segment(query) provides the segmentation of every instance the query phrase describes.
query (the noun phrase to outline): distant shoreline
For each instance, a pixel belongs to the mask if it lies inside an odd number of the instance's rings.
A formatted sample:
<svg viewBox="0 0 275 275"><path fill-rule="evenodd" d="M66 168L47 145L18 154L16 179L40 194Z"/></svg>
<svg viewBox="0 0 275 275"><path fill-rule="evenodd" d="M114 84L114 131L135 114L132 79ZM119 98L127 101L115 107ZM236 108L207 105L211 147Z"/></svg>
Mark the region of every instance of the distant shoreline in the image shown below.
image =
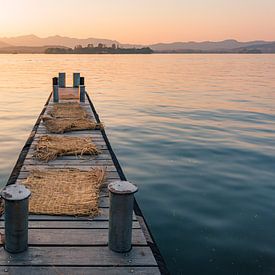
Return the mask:
<svg viewBox="0 0 275 275"><path fill-rule="evenodd" d="M96 48L91 44L86 47L82 47L81 45L72 48L60 46L48 46L36 47L20 46L8 47L0 48L0 54L275 54L275 48L274 51L268 50L261 50L257 48L242 48L227 50L194 50L190 49L168 50L154 50L149 47L135 48L124 48L114 44L110 48L100 43Z"/></svg>
<svg viewBox="0 0 275 275"><path fill-rule="evenodd" d="M76 54L80 53L97 54L134 54L138 53L145 54L151 53L172 54L248 54L268 54L275 53L275 41L254 40L252 41L240 41L233 39L228 39L220 41L202 41L198 42L194 41L180 42L164 42L144 45L140 44L129 44L121 43L116 40L93 38L85 38L81 39L77 38L59 36L59 35L42 38L35 35L27 35L23 36L13 37L9 38L5 37L0 38L0 53L21 53L25 54L30 53L44 53L48 48L60 49L64 53L72 53ZM148 49L143 52L145 48Z"/></svg>

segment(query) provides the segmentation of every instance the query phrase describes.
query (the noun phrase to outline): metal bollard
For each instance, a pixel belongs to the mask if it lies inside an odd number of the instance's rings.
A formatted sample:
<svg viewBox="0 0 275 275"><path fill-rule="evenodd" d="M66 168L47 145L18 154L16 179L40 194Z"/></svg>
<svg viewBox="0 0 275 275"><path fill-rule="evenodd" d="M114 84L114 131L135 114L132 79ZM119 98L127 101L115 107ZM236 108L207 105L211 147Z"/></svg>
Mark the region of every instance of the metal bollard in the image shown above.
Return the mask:
<svg viewBox="0 0 275 275"><path fill-rule="evenodd" d="M133 212L134 194L139 189L134 185L127 181L116 181L109 184L108 186L110 197L109 223L109 240L108 245L110 250L117 252L121 252L121 253L130 251L132 246L131 244L132 238L132 220Z"/></svg>
<svg viewBox="0 0 275 275"><path fill-rule="evenodd" d="M55 77L53 79L53 101L55 102L59 102L59 93L58 89L59 89L58 83L58 79L59 78Z"/></svg>
<svg viewBox="0 0 275 275"><path fill-rule="evenodd" d="M5 202L5 248L8 252L13 253L23 252L27 249L28 245L28 208L29 198L31 194L30 190L23 185L16 184L12 184L5 187L1 192L1 196Z"/></svg>
<svg viewBox="0 0 275 275"><path fill-rule="evenodd" d="M59 75L59 87L65 88L66 86L66 73L62 72L60 72Z"/></svg>
<svg viewBox="0 0 275 275"><path fill-rule="evenodd" d="M77 88L80 84L80 73L73 73L73 87Z"/></svg>
<svg viewBox="0 0 275 275"><path fill-rule="evenodd" d="M80 101L81 102L85 102L85 86L81 85L79 87Z"/></svg>
<svg viewBox="0 0 275 275"><path fill-rule="evenodd" d="M84 77L80 77L80 85L85 85L85 78Z"/></svg>
<svg viewBox="0 0 275 275"><path fill-rule="evenodd" d="M85 102L85 86L84 77L80 77L80 84L79 88L80 102Z"/></svg>

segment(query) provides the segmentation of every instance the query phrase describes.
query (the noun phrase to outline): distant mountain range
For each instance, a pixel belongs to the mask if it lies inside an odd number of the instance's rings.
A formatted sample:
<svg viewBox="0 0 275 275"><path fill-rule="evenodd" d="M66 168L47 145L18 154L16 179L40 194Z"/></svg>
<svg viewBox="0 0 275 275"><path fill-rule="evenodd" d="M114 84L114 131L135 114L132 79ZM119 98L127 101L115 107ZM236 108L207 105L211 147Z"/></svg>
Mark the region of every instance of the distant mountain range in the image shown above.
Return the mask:
<svg viewBox="0 0 275 275"><path fill-rule="evenodd" d="M7 37L0 38L0 53L41 53L45 52L45 49L53 47L66 47L73 48L78 45L87 46L88 44L92 44L96 46L101 43L109 47L113 44L115 44L125 48L133 48L150 47L154 52L161 53L275 53L275 41L264 41L260 40L245 42L240 42L233 39L215 42L210 41L198 42L186 42L160 43L148 45L123 44L116 40L93 38L82 39L59 36L59 35L42 38L35 35L25 35L27 36Z"/></svg>

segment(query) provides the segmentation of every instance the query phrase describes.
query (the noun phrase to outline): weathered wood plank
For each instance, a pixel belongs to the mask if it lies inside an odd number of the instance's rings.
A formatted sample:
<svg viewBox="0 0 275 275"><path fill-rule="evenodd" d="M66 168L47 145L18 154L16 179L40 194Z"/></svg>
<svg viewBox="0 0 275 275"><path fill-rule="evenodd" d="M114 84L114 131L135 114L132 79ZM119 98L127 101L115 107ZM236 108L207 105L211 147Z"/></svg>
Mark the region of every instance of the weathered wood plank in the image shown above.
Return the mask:
<svg viewBox="0 0 275 275"><path fill-rule="evenodd" d="M56 103L52 101L51 100L47 106L49 108L53 107L53 106L58 104L61 103L75 102L79 104L81 107L86 108L84 107L88 108L90 107L88 102L84 101L86 102L79 102L76 100L61 99L59 103Z"/></svg>
<svg viewBox="0 0 275 275"><path fill-rule="evenodd" d="M103 151L103 152L97 155L88 155L78 156L74 155L62 156L57 157L58 160L80 160L84 161L95 160L110 160L112 159L110 154L106 152L109 152L107 151ZM34 151L32 150L33 151L29 151L26 157L26 160L35 159L33 156L34 155Z"/></svg>
<svg viewBox="0 0 275 275"><path fill-rule="evenodd" d="M117 178L115 179L105 179L103 183L102 184L101 189L100 196L107 196L105 195L109 193L105 193L108 191L107 188L108 184L116 180L117 180ZM17 179L16 182L18 184L24 184L24 181L27 179Z"/></svg>
<svg viewBox="0 0 275 275"><path fill-rule="evenodd" d="M29 215L29 220L36 221L42 220L57 221L73 221L77 220L82 221L108 221L109 219L109 208L99 208L100 212L100 215L95 217L84 217L65 216L61 216L55 215L57 216L43 215ZM135 214L133 212L133 221L136 221L137 219ZM0 219L0 221L3 221L4 220L4 216L3 215Z"/></svg>
<svg viewBox="0 0 275 275"><path fill-rule="evenodd" d="M28 154L32 154L33 155L36 151L35 146L31 146L31 147L28 152ZM99 155L104 154L102 155L106 154L110 154L108 149L107 148L105 149L100 149L101 154Z"/></svg>
<svg viewBox="0 0 275 275"><path fill-rule="evenodd" d="M142 267L87 267L70 267L50 266L44 267L36 266L24 266L24 268L20 267L12 266L0 266L0 274L19 275L38 275L36 274L43 275L73 275L107 275L105 274L112 275L127 275L131 274L140 275L156 275L160 274L158 267L152 267L148 266Z"/></svg>
<svg viewBox="0 0 275 275"><path fill-rule="evenodd" d="M83 131L83 134L87 134L98 135L100 136L101 135L101 131L98 129L91 130L93 129L89 130L80 130L68 132L66 132L68 136L69 135L72 133L82 133ZM37 133L39 133L40 135L40 133L44 134L45 133L50 134L54 134L49 132L48 132L46 128L43 123L40 123L39 127L38 125ZM64 132L63 134L65 134Z"/></svg>
<svg viewBox="0 0 275 275"><path fill-rule="evenodd" d="M101 150L106 149L104 150L108 149L106 144L96 144L95 142L95 144L99 150ZM36 144L38 143L34 142L33 142L30 147L31 149L35 149L36 148Z"/></svg>
<svg viewBox="0 0 275 275"><path fill-rule="evenodd" d="M92 111L87 104L82 104L80 105L82 109L86 110L87 114L90 115L94 116L94 113L93 115ZM54 105L55 104L49 104L47 107L46 113L47 111L51 111Z"/></svg>
<svg viewBox="0 0 275 275"><path fill-rule="evenodd" d="M33 266L40 265L58 266L62 265L71 266L77 265L94 266L144 266L148 265L153 266L157 265L153 255L149 247L135 247L135 245L129 253L117 253L110 251L108 247L69 247L65 249L62 247L30 247L25 252L14 254L7 253L4 248L0 248L0 265L10 266L17 265L29 265Z"/></svg>
<svg viewBox="0 0 275 275"><path fill-rule="evenodd" d="M106 179L120 179L119 174L116 172L111 172L107 171L106 174ZM21 171L18 176L18 179L26 179L28 176L30 172L31 171Z"/></svg>
<svg viewBox="0 0 275 275"><path fill-rule="evenodd" d="M59 228L70 229L80 229L78 228L85 229L108 229L109 227L109 222L107 221L83 221L79 220L69 221L57 221L51 220L53 221L29 221L29 228L33 229L44 228L61 229ZM135 221L133 221L132 228L135 229L141 228L139 222ZM0 229L4 230L4 221L0 221Z"/></svg>
<svg viewBox="0 0 275 275"><path fill-rule="evenodd" d="M79 137L86 136L92 138L101 138L101 132L97 130L91 130L90 132L86 131L78 131L66 132L62 134L56 134L48 132L46 129L38 129L36 133L38 135L57 135L76 136L81 136Z"/></svg>
<svg viewBox="0 0 275 275"><path fill-rule="evenodd" d="M59 228L58 230L54 229L29 229L28 233L29 237L28 243L30 246L47 245L53 245L60 246L67 245L76 246L74 245L83 246L87 246L108 245L108 229L69 229ZM132 232L132 245L146 245L147 243L141 229L133 229Z"/></svg>
<svg viewBox="0 0 275 275"><path fill-rule="evenodd" d="M81 106L84 111L85 109L86 113L86 117L93 119L94 119L94 115L91 110L90 110L88 106ZM50 115L48 116L52 115L50 113L53 108L52 109L52 105L51 105L49 106L48 106L45 112L45 115ZM63 114L62 118L70 118L70 116L64 116Z"/></svg>
<svg viewBox="0 0 275 275"><path fill-rule="evenodd" d="M92 136L91 132L90 134L80 133L70 132L65 135L63 133L62 136L70 137L74 137L89 138L93 140L91 141L101 142L105 142L103 136L101 135L96 135ZM60 134L43 134L37 133L35 136L34 140L38 140L43 136L47 135L53 137L60 137Z"/></svg>
<svg viewBox="0 0 275 275"><path fill-rule="evenodd" d="M96 145L105 145L106 144L104 140L105 139L102 139L98 140L93 140L93 143ZM35 137L33 141L33 144L37 144L39 139L40 138ZM85 136L86 138L88 137L86 136Z"/></svg>
<svg viewBox="0 0 275 275"><path fill-rule="evenodd" d="M100 130L79 130L77 131L66 132L61 135L74 135L80 134L87 135L99 136L102 136L102 134ZM37 134L47 134L56 135L60 135L60 134L49 133L43 123L40 123L37 130Z"/></svg>
<svg viewBox="0 0 275 275"><path fill-rule="evenodd" d="M109 167L114 166L113 162L110 158L109 160L105 159L80 159L75 157L75 159L63 159L62 157L51 161L47 162L40 161L35 159L26 159L24 162L24 166L34 165L41 166L71 166L69 167L78 166L107 166Z"/></svg>
<svg viewBox="0 0 275 275"><path fill-rule="evenodd" d="M28 164L23 166L21 170L23 172L30 171L34 169L61 169L65 168L70 169L68 168L75 169L79 169L85 171L90 170L94 168L99 168L106 167L106 171L109 172L115 172L117 171L114 165L112 165L106 166L104 163L100 165L101 164L93 165L85 165L84 163L79 165L69 165L71 164L66 165L66 163L55 165L51 165L51 163L46 163L48 164L34 165Z"/></svg>

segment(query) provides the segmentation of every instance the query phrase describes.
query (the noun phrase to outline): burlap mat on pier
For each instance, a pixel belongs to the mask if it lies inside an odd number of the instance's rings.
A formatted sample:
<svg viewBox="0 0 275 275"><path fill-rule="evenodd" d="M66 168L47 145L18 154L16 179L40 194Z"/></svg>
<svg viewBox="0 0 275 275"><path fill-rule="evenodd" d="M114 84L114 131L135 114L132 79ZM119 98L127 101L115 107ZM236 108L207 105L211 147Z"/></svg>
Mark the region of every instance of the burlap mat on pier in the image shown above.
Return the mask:
<svg viewBox="0 0 275 275"><path fill-rule="evenodd" d="M75 131L86 130L98 130L103 128L103 124L101 123L94 122L94 121L88 118L76 119L78 118L54 118L46 116L43 117L43 122L46 128L50 133L54 133L61 134L65 132Z"/></svg>
<svg viewBox="0 0 275 275"><path fill-rule="evenodd" d="M68 102L66 103L58 103L54 104L52 108L47 112L47 115L52 117L55 118L76 118L80 119L81 118L85 118L89 117L89 115L87 111L78 103L74 102Z"/></svg>
<svg viewBox="0 0 275 275"><path fill-rule="evenodd" d="M99 214L99 196L100 188L104 180L105 174L105 170L102 168L96 168L89 171L83 171L76 169L62 169L40 170L33 170L26 180L22 183L31 190L31 194L29 206L29 212L33 214L60 215L85 216L95 216Z"/></svg>
<svg viewBox="0 0 275 275"><path fill-rule="evenodd" d="M79 100L79 93L75 94L71 93L67 93L63 92L64 93L59 92L59 99L64 100Z"/></svg>
<svg viewBox="0 0 275 275"><path fill-rule="evenodd" d="M48 114L42 117L45 126L50 133L61 133L73 131L86 130L103 129L103 123L98 123L91 119L88 113L79 103L71 102L65 103L58 103L54 104L52 108L46 113Z"/></svg>
<svg viewBox="0 0 275 275"><path fill-rule="evenodd" d="M40 138L36 146L36 150L33 156L38 159L42 161L46 161L47 162L55 159L59 156L73 155L77 156L88 155L97 155L101 152L92 141L92 139L88 137L79 137L57 136L53 136L45 135Z"/></svg>

